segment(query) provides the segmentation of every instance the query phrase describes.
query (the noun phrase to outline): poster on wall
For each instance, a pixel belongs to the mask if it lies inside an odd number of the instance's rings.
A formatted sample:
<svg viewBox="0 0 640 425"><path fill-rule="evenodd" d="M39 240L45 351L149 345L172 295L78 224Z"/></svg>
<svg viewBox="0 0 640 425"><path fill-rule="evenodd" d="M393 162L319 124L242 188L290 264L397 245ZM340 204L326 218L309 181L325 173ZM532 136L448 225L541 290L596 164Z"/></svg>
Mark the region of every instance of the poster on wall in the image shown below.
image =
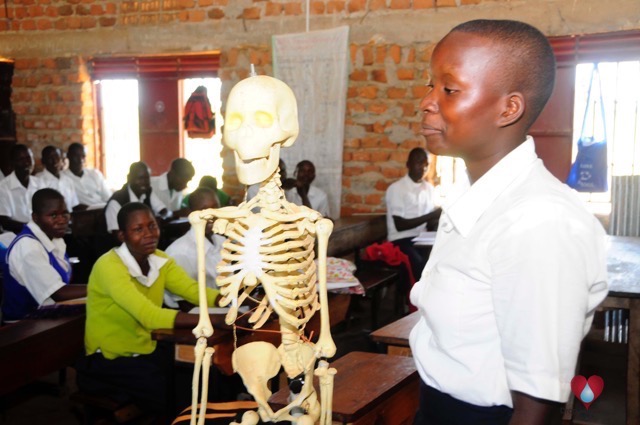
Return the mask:
<svg viewBox="0 0 640 425"><path fill-rule="evenodd" d="M349 27L345 26L333 29L273 36L273 54L274 76L285 82L292 88L297 100L299 115L300 133L296 142L292 147L282 150L281 155L287 166L289 177L293 177L296 164L303 160L309 160L314 163L316 170L316 180L312 183L326 192L329 199L330 214L332 218L339 218L340 214L344 128L348 77L349 55L348 43Z"/></svg>

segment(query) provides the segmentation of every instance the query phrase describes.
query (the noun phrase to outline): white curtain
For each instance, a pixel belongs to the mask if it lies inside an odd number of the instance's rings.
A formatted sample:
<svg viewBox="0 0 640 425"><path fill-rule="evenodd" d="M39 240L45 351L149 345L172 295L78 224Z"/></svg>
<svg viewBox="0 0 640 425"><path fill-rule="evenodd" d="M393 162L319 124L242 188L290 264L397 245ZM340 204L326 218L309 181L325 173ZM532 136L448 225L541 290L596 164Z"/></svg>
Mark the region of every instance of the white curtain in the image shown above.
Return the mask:
<svg viewBox="0 0 640 425"><path fill-rule="evenodd" d="M333 29L294 34L273 36L273 52L274 76L288 84L296 95L299 114L300 134L294 145L281 151L281 156L287 166L289 177L293 177L293 172L298 161L307 159L314 163L316 170L316 179L313 184L324 190L328 194L331 218L339 218L340 208L345 109L347 91L349 58L348 41L349 27L345 26Z"/></svg>

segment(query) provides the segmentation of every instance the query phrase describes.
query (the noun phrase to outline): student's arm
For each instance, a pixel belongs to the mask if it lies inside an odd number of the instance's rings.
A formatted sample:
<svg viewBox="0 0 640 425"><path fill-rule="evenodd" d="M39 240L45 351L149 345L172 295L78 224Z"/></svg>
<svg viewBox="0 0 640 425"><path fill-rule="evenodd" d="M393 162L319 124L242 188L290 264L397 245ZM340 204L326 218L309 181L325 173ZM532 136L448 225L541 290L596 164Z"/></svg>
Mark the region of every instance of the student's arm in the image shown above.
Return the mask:
<svg viewBox="0 0 640 425"><path fill-rule="evenodd" d="M165 289L174 294L197 306L199 304L198 299L198 283L188 275L188 274L174 259L170 258L168 262L163 267L166 274ZM206 288L207 294L207 305L211 307L215 306L219 295L219 291L210 288Z"/></svg>
<svg viewBox="0 0 640 425"><path fill-rule="evenodd" d="M69 284L62 287L52 294L51 297L54 301L58 302L76 299L83 298L87 296L87 285L83 284Z"/></svg>
<svg viewBox="0 0 640 425"><path fill-rule="evenodd" d="M47 252L41 244L37 240L27 237L23 237L14 245L8 259L10 273L19 283L23 284L38 303L41 304L62 288L66 286L58 272L51 266ZM78 297L86 296L86 288L84 294Z"/></svg>
<svg viewBox="0 0 640 425"><path fill-rule="evenodd" d="M8 216L0 215L0 225L4 230L13 232L17 234L21 232L23 227L26 223L21 222L14 220Z"/></svg>
<svg viewBox="0 0 640 425"><path fill-rule="evenodd" d="M114 200L110 200L107 205L105 209L105 219L108 232L113 235L117 237L118 227L117 219L117 215L121 207L118 202Z"/></svg>
<svg viewBox="0 0 640 425"><path fill-rule="evenodd" d="M394 215L393 216L394 224L397 230L400 231L408 230L428 223L439 218L441 214L442 210L438 208L433 211L424 215L417 217L409 219Z"/></svg>
<svg viewBox="0 0 640 425"><path fill-rule="evenodd" d="M549 424L552 418L556 417L562 404L545 400L535 398L526 394L515 391L511 392L514 410L513 415L508 425L545 425Z"/></svg>

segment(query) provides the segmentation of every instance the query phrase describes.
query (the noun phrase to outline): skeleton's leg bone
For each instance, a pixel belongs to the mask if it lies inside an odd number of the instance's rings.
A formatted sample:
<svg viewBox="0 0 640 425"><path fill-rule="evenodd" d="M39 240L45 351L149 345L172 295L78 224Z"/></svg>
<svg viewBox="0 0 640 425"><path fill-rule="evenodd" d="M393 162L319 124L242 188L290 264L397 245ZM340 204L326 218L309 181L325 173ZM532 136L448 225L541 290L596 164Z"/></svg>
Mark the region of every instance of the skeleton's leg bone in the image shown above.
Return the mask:
<svg viewBox="0 0 640 425"><path fill-rule="evenodd" d="M191 413L191 417L190 424L195 425L196 423L197 406L199 386L200 371L206 347L207 347L207 340L204 336L198 339L194 348L195 361L194 368L194 372L192 378L192 394Z"/></svg>
<svg viewBox="0 0 640 425"><path fill-rule="evenodd" d="M207 347L205 350L203 362L202 367L202 385L200 411L198 422L198 425L204 425L205 421L205 417L207 408L208 398L208 387L211 361L214 350L212 347Z"/></svg>

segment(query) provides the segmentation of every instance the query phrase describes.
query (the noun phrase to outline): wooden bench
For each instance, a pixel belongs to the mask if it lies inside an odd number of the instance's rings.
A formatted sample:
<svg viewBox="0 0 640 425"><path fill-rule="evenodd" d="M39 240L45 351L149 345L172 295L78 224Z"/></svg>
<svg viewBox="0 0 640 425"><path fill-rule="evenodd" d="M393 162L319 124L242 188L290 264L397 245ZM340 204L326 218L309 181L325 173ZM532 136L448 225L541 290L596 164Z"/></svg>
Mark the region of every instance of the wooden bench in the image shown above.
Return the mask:
<svg viewBox="0 0 640 425"><path fill-rule="evenodd" d="M367 424L388 425L411 424L419 404L419 377L412 358L364 352L351 352L332 363L331 366L337 370L334 383L333 400L333 420L338 423L360 425ZM270 403L274 409L280 409L286 406L290 390L285 387L271 397ZM316 390L318 385L316 380Z"/></svg>

